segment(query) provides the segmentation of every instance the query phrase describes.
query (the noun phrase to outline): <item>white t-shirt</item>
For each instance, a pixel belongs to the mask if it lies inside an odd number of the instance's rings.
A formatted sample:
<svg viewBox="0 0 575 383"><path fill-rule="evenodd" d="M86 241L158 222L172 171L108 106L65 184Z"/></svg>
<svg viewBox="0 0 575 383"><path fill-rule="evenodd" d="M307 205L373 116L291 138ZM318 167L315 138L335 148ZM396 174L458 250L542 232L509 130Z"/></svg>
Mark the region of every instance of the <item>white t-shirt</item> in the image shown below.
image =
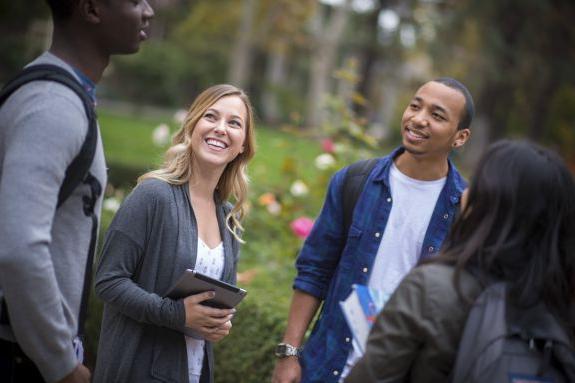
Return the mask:
<svg viewBox="0 0 575 383"><path fill-rule="evenodd" d="M411 178L404 174L392 163L390 170L390 188L393 205L378 250L369 280L368 286L373 289L391 295L408 272L417 264L427 229L439 195L446 181L446 177L431 181L423 181ZM350 369L361 356L360 352L354 347L348 358L342 377L346 376Z"/></svg>
<svg viewBox="0 0 575 383"><path fill-rule="evenodd" d="M224 259L223 244L221 243L211 250L198 236L198 246L195 270L210 277L220 279L221 277L224 265ZM187 351L189 383L199 383L202 370L204 354L204 345L205 341L185 336Z"/></svg>

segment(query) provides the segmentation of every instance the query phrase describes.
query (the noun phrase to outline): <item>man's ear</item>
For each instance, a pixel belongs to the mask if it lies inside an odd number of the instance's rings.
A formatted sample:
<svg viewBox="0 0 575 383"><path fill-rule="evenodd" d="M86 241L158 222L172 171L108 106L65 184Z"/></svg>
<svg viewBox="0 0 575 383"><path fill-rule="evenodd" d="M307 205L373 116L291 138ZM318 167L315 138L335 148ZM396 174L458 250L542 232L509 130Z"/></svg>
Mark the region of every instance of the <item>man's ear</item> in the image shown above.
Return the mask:
<svg viewBox="0 0 575 383"><path fill-rule="evenodd" d="M462 129L457 131L455 139L453 143L453 147L455 148L463 146L467 141L470 137L471 133L470 129Z"/></svg>
<svg viewBox="0 0 575 383"><path fill-rule="evenodd" d="M101 3L97 0L78 0L78 10L80 17L90 23L95 24L99 24L101 21L100 9Z"/></svg>

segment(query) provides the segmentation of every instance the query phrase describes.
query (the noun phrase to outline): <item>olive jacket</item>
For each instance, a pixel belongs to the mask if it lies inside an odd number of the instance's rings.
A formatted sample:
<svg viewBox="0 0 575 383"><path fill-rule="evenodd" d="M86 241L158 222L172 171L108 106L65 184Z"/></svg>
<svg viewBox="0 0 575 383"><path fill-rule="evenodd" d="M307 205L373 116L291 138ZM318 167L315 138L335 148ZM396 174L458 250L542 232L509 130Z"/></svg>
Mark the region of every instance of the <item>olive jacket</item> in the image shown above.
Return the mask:
<svg viewBox="0 0 575 383"><path fill-rule="evenodd" d="M413 269L404 279L378 316L368 338L365 355L359 360L345 380L346 383L391 383L402 382L425 383L439 383L448 381L448 377L455 362L458 345L465 323L473 302L482 291L478 281L470 274L466 272L461 273L461 289L467 300L462 300L458 295L453 284L454 267L438 264L428 264Z"/></svg>

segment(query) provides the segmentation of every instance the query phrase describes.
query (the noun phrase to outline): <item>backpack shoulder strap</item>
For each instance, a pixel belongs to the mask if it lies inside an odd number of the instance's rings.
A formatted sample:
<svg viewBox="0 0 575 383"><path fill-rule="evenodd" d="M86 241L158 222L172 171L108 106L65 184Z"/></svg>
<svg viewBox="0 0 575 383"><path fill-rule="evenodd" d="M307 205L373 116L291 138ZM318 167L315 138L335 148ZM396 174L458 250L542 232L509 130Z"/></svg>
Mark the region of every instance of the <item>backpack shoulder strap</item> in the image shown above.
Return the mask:
<svg viewBox="0 0 575 383"><path fill-rule="evenodd" d="M343 206L344 228L346 234L348 232L352 222L354 209L358 199L364 187L368 177L378 161L378 157L366 160L362 160L350 165L344 178L342 192Z"/></svg>
<svg viewBox="0 0 575 383"><path fill-rule="evenodd" d="M506 283L498 282L487 287L476 299L472 307L466 320L464 328L459 344L455 363L450 375L450 383L460 383L469 381L469 376L473 371L477 357L485 347L495 339L503 336L507 333L506 312Z"/></svg>
<svg viewBox="0 0 575 383"><path fill-rule="evenodd" d="M51 64L41 64L30 66L24 69L15 77L5 85L0 93L0 106L17 90L22 86L33 81L52 81L57 82L67 87L76 93L83 103L89 123L87 134L80 151L67 168L65 178L60 188L58 199L58 207L60 207L71 194L76 187L84 180L92 163L95 153L97 141L97 128L96 115L93 103L90 97L82 86L69 72L62 68Z"/></svg>

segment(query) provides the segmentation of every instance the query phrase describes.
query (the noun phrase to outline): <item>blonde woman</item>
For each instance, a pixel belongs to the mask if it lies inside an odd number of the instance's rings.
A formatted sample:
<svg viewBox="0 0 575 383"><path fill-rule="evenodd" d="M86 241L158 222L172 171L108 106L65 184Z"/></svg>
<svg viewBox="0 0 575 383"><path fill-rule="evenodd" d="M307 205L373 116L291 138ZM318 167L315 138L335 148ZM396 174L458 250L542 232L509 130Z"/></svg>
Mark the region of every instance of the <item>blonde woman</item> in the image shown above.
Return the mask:
<svg viewBox="0 0 575 383"><path fill-rule="evenodd" d="M229 283L235 283L242 219L246 212L247 194L246 165L255 153L254 125L252 110L248 97L239 89L230 85L215 85L200 94L190 108L182 128L174 137L173 145L167 152L164 167L140 176L138 185L126 199L114 219L107 233L96 277L96 293L105 303L94 382L213 382L213 356L211 342L219 341L229 334L234 310L212 308L201 304L212 296L210 292L190 296L180 301L163 297L185 269L194 269ZM200 339L184 336L191 329ZM228 199L236 202L232 207Z"/></svg>

